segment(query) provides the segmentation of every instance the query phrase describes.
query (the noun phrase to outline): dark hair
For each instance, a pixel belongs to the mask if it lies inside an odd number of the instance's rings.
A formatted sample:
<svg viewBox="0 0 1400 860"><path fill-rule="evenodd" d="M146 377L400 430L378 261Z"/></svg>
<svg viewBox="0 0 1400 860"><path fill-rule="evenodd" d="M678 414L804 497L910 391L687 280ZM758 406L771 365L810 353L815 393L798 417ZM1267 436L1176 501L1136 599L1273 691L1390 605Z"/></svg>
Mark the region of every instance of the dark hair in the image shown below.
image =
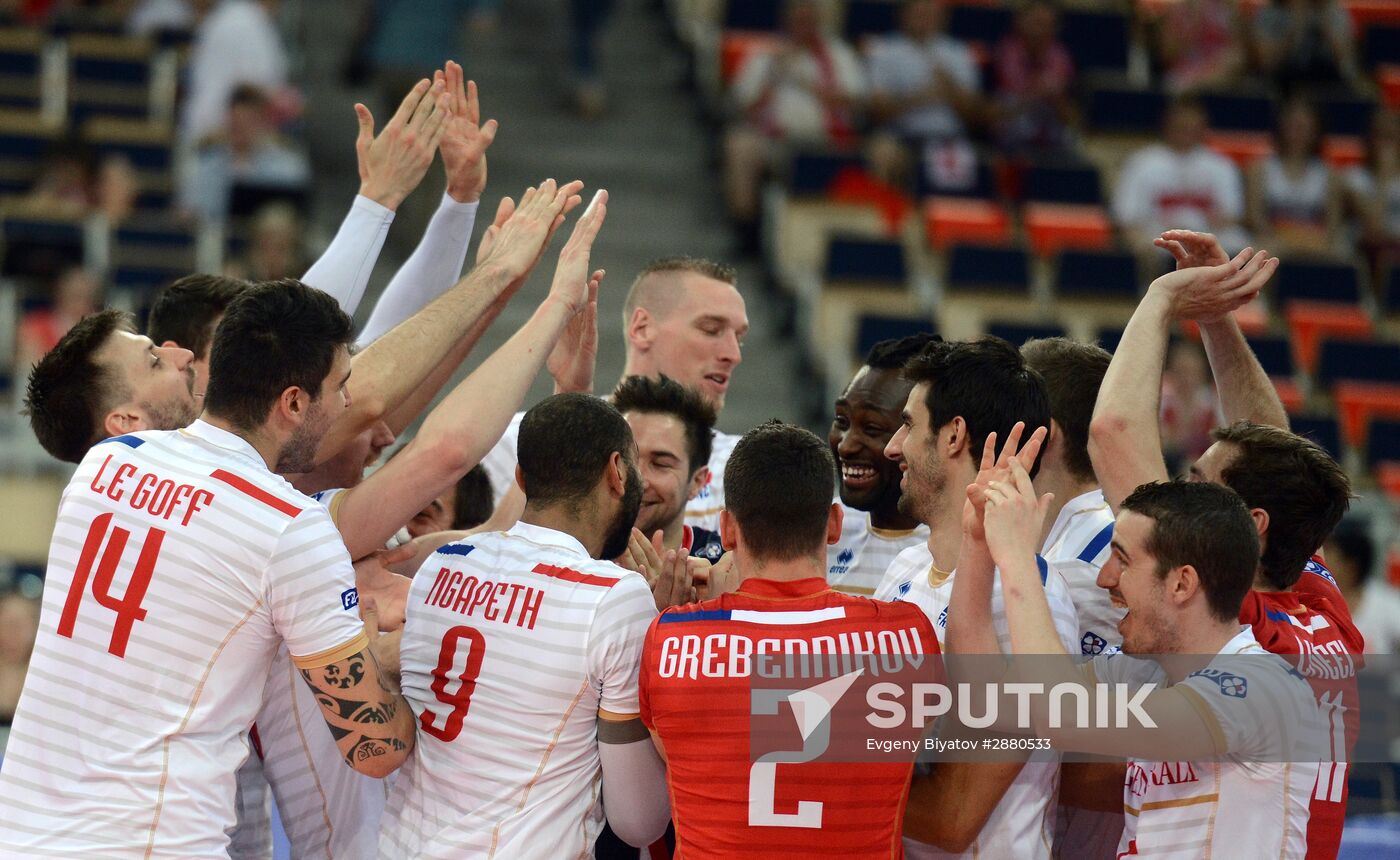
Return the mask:
<svg viewBox="0 0 1400 860"><path fill-rule="evenodd" d="M269 98L263 89L253 84L243 83L233 89L229 97L229 106L252 106L262 108L269 104Z"/></svg>
<svg viewBox="0 0 1400 860"><path fill-rule="evenodd" d="M1375 565L1375 543L1371 536L1369 523L1363 520L1344 520L1339 523L1330 536L1329 542L1343 556L1349 559L1354 566L1357 586L1364 585L1373 577Z"/></svg>
<svg viewBox="0 0 1400 860"><path fill-rule="evenodd" d="M1065 461L1070 474L1079 481L1095 481L1095 476L1088 450L1089 429L1098 393L1112 357L1111 353L1096 345L1084 344L1062 337L1027 340L1020 350L1028 366L1040 374L1044 382L1052 417L1058 426L1064 441Z"/></svg>
<svg viewBox="0 0 1400 860"><path fill-rule="evenodd" d="M619 453L628 463L632 462L634 442L630 427L617 409L606 401L589 395L569 393L551 396L527 411L520 424L517 449L527 502L534 505L577 504L592 493L614 453Z"/></svg>
<svg viewBox="0 0 1400 860"><path fill-rule="evenodd" d="M1205 482L1176 481L1146 483L1137 488L1121 503L1121 508L1152 519L1154 524L1145 549L1158 561L1158 577L1164 577L1169 570L1190 564L1198 573L1212 616L1221 621L1237 620L1245 596L1252 586L1259 553L1258 535L1248 509L1239 495L1227 487Z"/></svg>
<svg viewBox="0 0 1400 860"><path fill-rule="evenodd" d="M33 367L27 384L25 410L38 441L49 454L63 461L78 464L91 446L105 437L104 417L111 408L131 396L129 385L117 370L96 362L95 355L117 331L134 331L134 321L130 314L115 310L103 310L83 318Z"/></svg>
<svg viewBox="0 0 1400 860"><path fill-rule="evenodd" d="M924 403L929 412L931 429L938 430L956 417L962 417L968 428L970 456L979 460L988 435L996 431L999 451L1017 421L1025 422L1027 436L1037 427L1050 425L1051 411L1045 385L1039 373L1028 366L1015 346L1000 338L988 336L974 341L932 343L906 364L903 376L915 384L929 383ZM1031 472L1032 478L1039 471L1039 456Z"/></svg>
<svg viewBox="0 0 1400 860"><path fill-rule="evenodd" d="M744 533L746 544L757 560L786 561L822 552L826 544L826 528L835 488L835 465L827 443L803 428L771 420L743 434L729 458L724 472L725 506Z"/></svg>
<svg viewBox="0 0 1400 860"><path fill-rule="evenodd" d="M231 302L216 330L211 351L205 410L245 431L261 426L281 394L292 385L304 389L316 401L338 350L353 343L352 323L333 297L291 278L253 284Z"/></svg>
<svg viewBox="0 0 1400 860"><path fill-rule="evenodd" d="M876 370L901 369L914 357L931 343L939 342L943 339L938 335L930 333L920 333L898 338L887 339L875 343L868 352L864 360L864 365Z"/></svg>
<svg viewBox="0 0 1400 860"><path fill-rule="evenodd" d="M489 519L494 511L494 500L492 486L489 476L482 465L478 464L465 474L456 484L454 490L453 518L449 528L456 530L474 528Z"/></svg>
<svg viewBox="0 0 1400 860"><path fill-rule="evenodd" d="M1269 521L1261 562L1264 577L1272 588L1286 591L1300 578L1304 565L1322 545L1349 507L1352 486L1345 472L1327 452L1311 440L1277 427L1241 421L1213 431L1214 439L1234 445L1237 454L1221 472L1221 481L1241 496L1249 507L1267 511Z"/></svg>
<svg viewBox="0 0 1400 860"><path fill-rule="evenodd" d="M612 403L620 413L637 412L647 414L662 414L674 416L684 425L689 463L688 476L693 476L697 470L708 464L711 455L714 423L717 419L716 412L695 389L684 386L663 374L655 378L637 375L624 378L613 393Z"/></svg>
<svg viewBox="0 0 1400 860"><path fill-rule="evenodd" d="M196 274L180 278L161 290L151 307L147 328L148 336L158 345L171 341L193 352L196 358L206 355L212 343L215 325L233 300L250 286L250 282L216 275Z"/></svg>

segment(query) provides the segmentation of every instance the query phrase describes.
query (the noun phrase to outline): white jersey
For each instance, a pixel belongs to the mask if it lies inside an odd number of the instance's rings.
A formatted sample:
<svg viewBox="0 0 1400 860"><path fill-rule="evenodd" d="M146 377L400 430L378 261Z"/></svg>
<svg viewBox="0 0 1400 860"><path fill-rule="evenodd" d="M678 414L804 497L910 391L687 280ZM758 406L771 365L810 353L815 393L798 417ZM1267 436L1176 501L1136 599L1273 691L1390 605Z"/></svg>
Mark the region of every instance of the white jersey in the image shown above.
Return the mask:
<svg viewBox="0 0 1400 860"><path fill-rule="evenodd" d="M639 713L638 684L643 638L657 611L645 579L608 562L593 560L576 538L554 530L517 522L509 531L481 534L437 550L417 574L410 593L401 649L402 691L419 719L418 743L392 790L378 846L382 858L540 857L589 857L604 820L596 722L600 710L626 715Z"/></svg>
<svg viewBox="0 0 1400 860"><path fill-rule="evenodd" d="M719 514L724 505L723 486L724 470L731 453L741 437L717 431L713 433L712 452L709 461L709 481L686 506L685 524L715 532L719 532ZM517 445L520 424L525 412L515 414L501 438L480 462L490 479L493 495L493 505L497 507L515 480L515 470L518 464Z"/></svg>
<svg viewBox="0 0 1400 860"><path fill-rule="evenodd" d="M1124 788L1124 826L1118 857L1145 855L1168 858L1231 857L1247 852L1254 857L1304 858L1309 805L1327 735L1309 685L1279 657L1267 654L1246 625L1206 667L1170 688L1185 692L1210 730L1220 759L1175 762L1129 761ZM1091 665L1096 682L1166 685L1167 677L1158 664L1119 653L1095 657Z"/></svg>
<svg viewBox="0 0 1400 860"><path fill-rule="evenodd" d="M928 526L921 524L913 530L899 531L876 528L871 524L869 513L843 505L844 513L842 533L838 542L827 547L827 581L832 589L869 598L874 595L886 572L899 554L911 546L925 544L928 538Z"/></svg>
<svg viewBox="0 0 1400 860"><path fill-rule="evenodd" d="M910 858L949 858L1014 857L1020 860L1042 860L1051 856L1055 802L1059 780L1059 754L1052 751L1036 751L1031 756L986 821L980 833L966 852L957 855L905 837L905 855ZM920 607L933 625L941 646L945 637L948 607L956 571L946 572L937 569L926 543L904 550L891 566L875 595L876 599L912 602ZM1072 653L1077 641L1077 619L1063 579L1042 558L1037 558L1056 630L1064 646ZM1010 633L998 574L995 578L992 597L993 621L1002 653L1011 653Z"/></svg>
<svg viewBox="0 0 1400 860"><path fill-rule="evenodd" d="M1097 585L1098 574L1110 555L1115 518L1100 488L1071 499L1061 510L1044 543L1041 554L1064 579L1078 617L1079 633L1078 644L1070 652L1091 655L1103 653L1107 647L1122 645L1117 627L1127 610L1114 607L1107 591Z"/></svg>
<svg viewBox="0 0 1400 860"><path fill-rule="evenodd" d="M1229 159L1201 145L1185 153L1176 152L1164 144L1152 144L1139 150L1129 157L1122 168L1113 200L1113 214L1118 222L1154 235L1171 228L1207 231L1220 221L1239 221L1244 215L1244 189L1239 171Z"/></svg>
<svg viewBox="0 0 1400 860"><path fill-rule="evenodd" d="M51 548L40 628L0 775L0 857L226 858L235 814L235 773L248 754L247 735L277 646L284 641L298 666L312 668L337 662L366 648L350 559L328 515L275 474L246 440L198 420L186 430L145 432L110 439L89 451L63 494Z"/></svg>

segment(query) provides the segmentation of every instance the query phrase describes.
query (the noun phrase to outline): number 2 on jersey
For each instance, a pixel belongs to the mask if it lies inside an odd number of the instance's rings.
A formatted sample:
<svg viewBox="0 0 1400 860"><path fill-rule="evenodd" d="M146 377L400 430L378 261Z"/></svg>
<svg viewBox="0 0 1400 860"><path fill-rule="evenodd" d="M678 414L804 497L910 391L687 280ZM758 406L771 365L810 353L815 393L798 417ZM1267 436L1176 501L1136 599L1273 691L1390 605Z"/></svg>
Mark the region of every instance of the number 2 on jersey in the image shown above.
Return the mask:
<svg viewBox="0 0 1400 860"><path fill-rule="evenodd" d="M93 579L92 594L100 605L116 613L108 652L120 658L124 658L133 625L147 616L141 604L149 585L165 534L164 530L153 527L148 529L125 593L118 599L110 593L115 572L125 552L131 532L119 526L111 527L112 513L106 513L95 518L88 531L58 625L58 634L72 639L78 613L89 578ZM105 540L107 545L93 577L93 564Z"/></svg>
<svg viewBox="0 0 1400 860"><path fill-rule="evenodd" d="M439 718L432 710L425 708L420 715L420 724L425 732L445 742L451 742L459 735L470 705L480 671L485 645L483 636L472 627L457 626L448 629L442 640L438 662L431 674L433 678L430 688L439 702L452 707L439 728L434 722ZM458 649L462 640L467 640L469 648L463 669L457 676L458 686L454 693L448 695L447 686L457 658Z"/></svg>

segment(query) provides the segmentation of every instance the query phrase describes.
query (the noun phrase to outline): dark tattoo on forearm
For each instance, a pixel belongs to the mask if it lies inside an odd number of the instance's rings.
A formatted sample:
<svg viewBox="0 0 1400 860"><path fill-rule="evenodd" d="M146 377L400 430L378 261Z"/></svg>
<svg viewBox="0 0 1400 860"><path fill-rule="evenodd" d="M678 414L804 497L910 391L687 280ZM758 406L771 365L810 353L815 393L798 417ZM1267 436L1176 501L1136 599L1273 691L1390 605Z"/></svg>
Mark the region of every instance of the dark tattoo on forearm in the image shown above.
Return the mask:
<svg viewBox="0 0 1400 860"><path fill-rule="evenodd" d="M337 663L310 670L301 670L301 674L313 691L335 741L352 767L393 752L401 752L409 746L397 737L384 735L386 729L395 723L400 713L396 696L382 702L382 689L375 695L368 689L361 689L367 674L366 660L373 658L364 651Z"/></svg>

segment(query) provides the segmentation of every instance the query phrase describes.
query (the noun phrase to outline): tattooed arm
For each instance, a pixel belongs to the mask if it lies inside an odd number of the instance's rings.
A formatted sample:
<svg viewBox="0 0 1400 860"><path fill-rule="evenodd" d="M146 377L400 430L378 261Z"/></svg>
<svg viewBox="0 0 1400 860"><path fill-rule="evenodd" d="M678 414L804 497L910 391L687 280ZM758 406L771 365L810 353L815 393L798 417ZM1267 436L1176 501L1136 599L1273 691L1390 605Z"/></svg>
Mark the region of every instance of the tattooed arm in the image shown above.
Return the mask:
<svg viewBox="0 0 1400 860"><path fill-rule="evenodd" d="M361 773L382 779L400 766L411 752L415 738L415 722L411 710L401 695L391 689L371 646L343 660L316 668L300 670L302 675L313 691L332 735L350 767Z"/></svg>

